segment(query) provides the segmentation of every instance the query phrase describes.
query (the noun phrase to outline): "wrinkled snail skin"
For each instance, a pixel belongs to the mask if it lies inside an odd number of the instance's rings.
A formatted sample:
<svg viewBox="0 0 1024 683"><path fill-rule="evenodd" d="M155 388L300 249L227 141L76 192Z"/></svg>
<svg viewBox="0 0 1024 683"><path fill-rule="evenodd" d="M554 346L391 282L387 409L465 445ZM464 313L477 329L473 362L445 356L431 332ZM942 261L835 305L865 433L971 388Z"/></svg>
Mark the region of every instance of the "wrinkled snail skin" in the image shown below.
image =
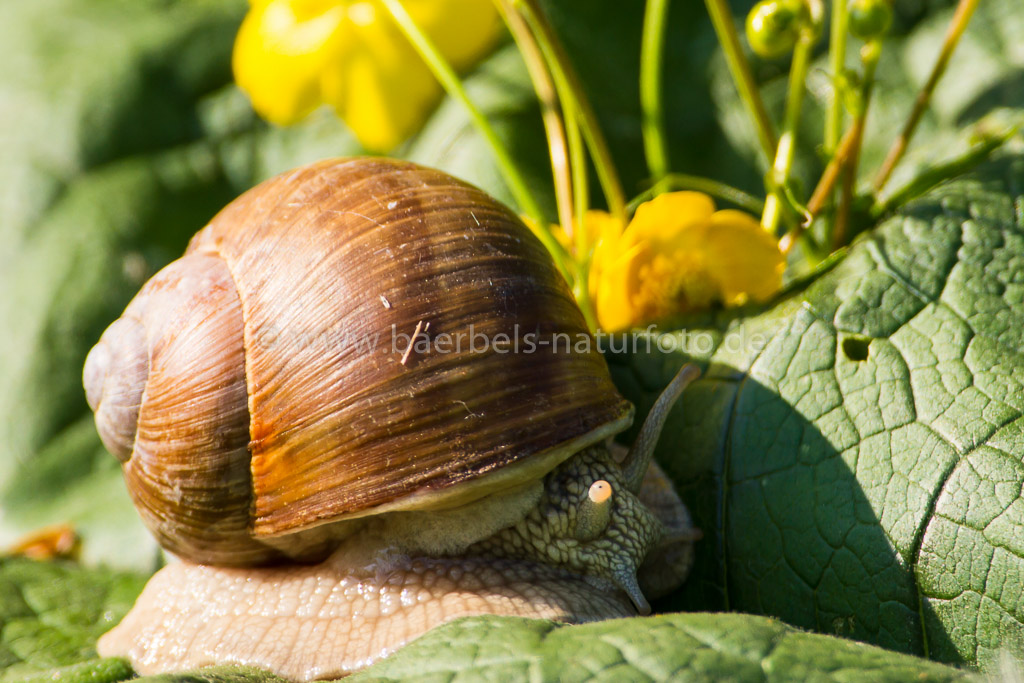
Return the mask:
<svg viewBox="0 0 1024 683"><path fill-rule="evenodd" d="M692 558L689 516L665 479L644 478L658 433L672 403L694 374L685 368L654 407L634 448L623 458L613 457L605 444L632 421L632 406L617 393L600 352L555 346L554 339L578 340L589 332L570 292L540 243L510 211L475 188L434 170L382 158L323 161L271 179L233 201L192 239L186 254L151 279L89 354L82 377L102 440L118 459L139 514L164 548L185 561L158 572L124 623L99 642L101 654L128 656L139 671L177 670L209 663L253 663L301 680L353 670L444 620L467 614L496 613L580 621L649 611L646 597L669 592L684 580ZM272 630L295 647L274 657L253 654L272 646L246 634ZM329 658L308 665L310 645L327 638ZM528 333L538 342L527 354L509 348ZM187 634L206 649L189 653L174 634Z"/></svg>
<svg viewBox="0 0 1024 683"><path fill-rule="evenodd" d="M492 614L562 620L570 613L579 621L630 616L633 608L623 596L596 591L586 583L554 569L521 564L421 558L377 579L330 571L330 566L295 566L250 570L179 563L166 567L153 577L131 613L112 631L102 637L98 649L102 656L125 656L140 675L189 670L208 665L227 664L258 666L290 680L335 679L367 666L438 625L459 617Z"/></svg>
<svg viewBox="0 0 1024 683"><path fill-rule="evenodd" d="M214 664L255 665L292 680L332 679L354 672L391 653L432 628L459 617L492 614L548 619L576 623L635 615L635 608L623 592L598 588L579 576L555 567L518 560L479 558L412 558L391 553L380 554L365 567L353 567L340 552L320 565L232 569L173 562L153 576L127 618L98 641L100 655L127 657L140 675L187 670ZM653 509L664 526L689 525L689 517L661 470L654 464L637 497ZM677 564L659 563L657 582L642 586L650 598L669 593L683 581L692 563L692 542L672 546L684 555ZM639 572L643 583L646 565Z"/></svg>

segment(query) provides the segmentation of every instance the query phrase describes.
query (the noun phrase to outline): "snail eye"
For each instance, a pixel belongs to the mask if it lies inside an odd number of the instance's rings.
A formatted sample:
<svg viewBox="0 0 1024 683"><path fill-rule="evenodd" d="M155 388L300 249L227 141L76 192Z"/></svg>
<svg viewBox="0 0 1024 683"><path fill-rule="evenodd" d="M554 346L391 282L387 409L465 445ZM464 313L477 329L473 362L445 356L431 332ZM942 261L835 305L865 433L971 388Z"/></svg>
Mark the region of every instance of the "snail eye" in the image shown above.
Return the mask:
<svg viewBox="0 0 1024 683"><path fill-rule="evenodd" d="M597 480L590 486L588 493L588 498L592 503L600 505L605 503L612 497L612 487L606 480Z"/></svg>
<svg viewBox="0 0 1024 683"><path fill-rule="evenodd" d="M613 486L607 481L602 479L592 483L585 498L580 505L577 516L575 536L581 542L591 541L604 532L610 521L613 492Z"/></svg>

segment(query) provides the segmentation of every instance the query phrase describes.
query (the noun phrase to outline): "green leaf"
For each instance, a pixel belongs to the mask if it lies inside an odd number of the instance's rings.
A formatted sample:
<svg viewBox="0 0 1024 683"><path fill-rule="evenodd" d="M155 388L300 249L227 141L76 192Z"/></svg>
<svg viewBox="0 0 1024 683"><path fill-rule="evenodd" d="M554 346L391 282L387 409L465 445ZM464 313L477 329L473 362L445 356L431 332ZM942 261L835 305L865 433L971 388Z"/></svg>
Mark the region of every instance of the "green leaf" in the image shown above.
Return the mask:
<svg viewBox="0 0 1024 683"><path fill-rule="evenodd" d="M988 165L984 174L953 183L911 205L855 244L844 261L807 288L778 303L771 311L744 319L733 314L690 321L682 331L653 339L668 353L644 347L613 357L613 373L629 397L646 408L685 358L706 366L706 376L689 389L663 435L657 452L707 536L698 548L696 573L669 605L676 609L727 609L774 615L796 625L943 660L990 666L1002 650L1024 653L1024 607L1019 584L1024 570L1024 237L1018 211L1024 186L1024 158L1013 157Z"/></svg>
<svg viewBox="0 0 1024 683"><path fill-rule="evenodd" d="M977 675L838 638L805 633L766 618L736 614L675 614L655 617L615 620L578 626L564 626L537 620L489 617L461 619L438 628L383 661L347 679L351 681L451 681L546 680L572 681L671 680L715 681L730 680L791 681L931 681L980 680Z"/></svg>
<svg viewBox="0 0 1024 683"><path fill-rule="evenodd" d="M88 660L78 664L30 673L20 674L13 672L0 677L6 683L47 683L53 681L60 681L70 683L113 683L131 678L134 672L128 662L121 659L110 658Z"/></svg>
<svg viewBox="0 0 1024 683"><path fill-rule="evenodd" d="M184 673L155 675L142 677L135 680L147 683L282 683L286 680L267 672L250 667L239 667L217 666Z"/></svg>
<svg viewBox="0 0 1024 683"><path fill-rule="evenodd" d="M125 679L132 675L131 667L121 659L96 659L95 640L104 632L116 624L132 605L144 582L142 576L101 570L90 570L68 563L47 563L8 558L0 560L0 681L7 683L41 680L91 681L101 683Z"/></svg>

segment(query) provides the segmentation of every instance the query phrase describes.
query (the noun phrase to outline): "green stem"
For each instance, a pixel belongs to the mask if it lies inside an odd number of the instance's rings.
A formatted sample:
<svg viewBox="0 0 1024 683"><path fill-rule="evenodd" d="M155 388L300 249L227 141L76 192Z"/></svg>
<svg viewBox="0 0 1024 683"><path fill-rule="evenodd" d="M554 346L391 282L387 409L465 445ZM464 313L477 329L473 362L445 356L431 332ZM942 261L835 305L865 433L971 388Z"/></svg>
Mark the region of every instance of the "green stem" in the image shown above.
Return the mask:
<svg viewBox="0 0 1024 683"><path fill-rule="evenodd" d="M853 138L849 155L846 161L839 209L837 213L831 243L831 249L837 249L846 243L850 209L853 202L863 137L875 82L875 73L882 47L880 40L875 39L866 43L860 51L863 68L863 81L857 114L852 128Z"/></svg>
<svg viewBox="0 0 1024 683"><path fill-rule="evenodd" d="M448 94L465 108L475 126L490 146L505 181L521 209L539 225L547 225L538 204L528 189L527 185L507 150L485 116L467 95L461 81L450 64L407 12L399 0L380 0L402 32L414 47Z"/></svg>
<svg viewBox="0 0 1024 683"><path fill-rule="evenodd" d="M575 221L573 236L574 240L574 263L576 269L573 292L590 330L595 333L598 328L595 308L590 296L589 287L589 272L592 256L592 246L586 222L586 214L589 204L589 190L587 172L587 162L585 146L582 140L579 123L579 112L575 110L574 101L562 99L562 104L567 126L573 193L573 214Z"/></svg>
<svg viewBox="0 0 1024 683"><path fill-rule="evenodd" d="M585 264L581 262L577 262L574 282L573 287L573 294L588 326L590 332L596 332L598 328L598 324L595 308L590 296L588 280L589 263Z"/></svg>
<svg viewBox="0 0 1024 683"><path fill-rule="evenodd" d="M589 204L589 185L587 173L587 162L585 146L582 140L579 122L579 115L571 101L562 100L566 126L569 152L569 165L571 172L573 206L571 211L576 223L573 228L575 258L585 264L589 264L590 246L590 236L586 228L585 217Z"/></svg>
<svg viewBox="0 0 1024 683"><path fill-rule="evenodd" d="M952 19L938 56L927 81L918 94L911 112L901 133L891 147L873 182L875 192L879 193L885 186L893 170L904 154L914 133L924 111L927 107L935 88L945 71L950 59L980 0L960 0Z"/></svg>
<svg viewBox="0 0 1024 683"><path fill-rule="evenodd" d="M843 167L839 206L834 219L831 238L828 243L831 250L844 246L847 240L850 211L854 198L856 179L856 173L855 169L859 162L860 145L863 135L863 127L859 122L853 126L856 133L856 143L847 164Z"/></svg>
<svg viewBox="0 0 1024 683"><path fill-rule="evenodd" d="M1010 129L997 136L991 137L973 146L961 155L942 163L930 166L922 173L884 199L879 198L870 210L871 217L876 219L916 198L941 183L970 171L1018 133L1016 129Z"/></svg>
<svg viewBox="0 0 1024 683"><path fill-rule="evenodd" d="M824 135L824 151L829 155L833 154L839 141L840 131L842 127L842 115L843 107L840 86L842 82L842 73L845 67L845 59L847 39L849 28L849 17L847 0L833 0L831 20L829 56L831 74L833 81L832 93L826 114L826 125Z"/></svg>
<svg viewBox="0 0 1024 683"><path fill-rule="evenodd" d="M772 187L767 197L761 223L765 230L772 234L776 233L782 213L783 201L782 193L789 180L795 149L800 116L811 52L815 41L813 28L804 28L794 48L788 83L788 90L782 135L780 137L771 174Z"/></svg>
<svg viewBox="0 0 1024 683"><path fill-rule="evenodd" d="M630 214L634 213L637 207L642 203L647 201L664 192L674 190L689 190L701 192L739 207L753 214L761 214L764 209L764 202L754 196L726 184L711 179L690 175L673 173L667 175L650 189L631 200L627 208Z"/></svg>
<svg viewBox="0 0 1024 683"><path fill-rule="evenodd" d="M530 26L546 58L562 102L571 102L573 109L577 112L580 129L594 163L595 169L611 214L625 221L625 196L612 158L596 117L578 77L565 50L536 0L511 0Z"/></svg>
<svg viewBox="0 0 1024 683"><path fill-rule="evenodd" d="M555 101L561 108L562 116L558 121L558 126L564 126L564 138L551 136L553 125L548 125L549 145L556 182L560 218L563 228L573 241L574 270L573 287L574 295L591 329L596 329L596 317L590 300L588 279L591 247L589 234L586 229L585 216L589 200L586 155L580 129L581 117L576 99L571 94L564 78L553 63L552 50L544 45L539 34L512 0L498 0L498 4L527 64L539 98L543 101ZM561 146L567 144L567 169L557 169L563 153ZM554 110L553 106L545 105L545 112Z"/></svg>
<svg viewBox="0 0 1024 683"><path fill-rule="evenodd" d="M852 152L853 147L857 140L857 135L854 129L855 121L845 133L828 163L806 206L811 220L818 216L827 203L833 191L840 172L847 162Z"/></svg>
<svg viewBox="0 0 1024 683"><path fill-rule="evenodd" d="M546 227L548 225L538 204L531 193L510 154L485 116L469 97L461 81L450 64L407 12L399 0L381 0L399 28L414 47L448 94L465 108L475 126L490 146L503 176L518 205L540 228L536 231L539 238L551 254L557 267L567 281L571 282L571 275L566 266L569 258L565 251Z"/></svg>
<svg viewBox="0 0 1024 683"><path fill-rule="evenodd" d="M642 118L642 131L646 158L652 179L659 180L667 174L669 166L668 162L667 147L663 136L664 122L662 100L661 76L663 63L663 45L669 4L669 0L648 0L645 13L641 46L639 87Z"/></svg>
<svg viewBox="0 0 1024 683"><path fill-rule="evenodd" d="M540 104L549 149L559 222L567 235L573 235L574 228L572 188L567 139L557 90L542 51L528 25L516 10L511 0L499 0L503 16L524 60Z"/></svg>
<svg viewBox="0 0 1024 683"><path fill-rule="evenodd" d="M571 178L571 194L573 227L571 234L574 240L573 249L576 262L584 266L582 284L586 288L586 269L589 265L591 246L585 223L585 214L589 207L589 185L586 148L581 132L581 115L578 109L576 99L566 94L569 88L559 79L555 79L555 86L562 110L568 146L568 161ZM555 76L549 61L546 65L551 76Z"/></svg>
<svg viewBox="0 0 1024 683"><path fill-rule="evenodd" d="M726 0L704 0L719 41L721 45L732 77L742 100L753 123L766 159L770 161L774 158L777 145L774 128L768 116L740 42L739 34L730 9Z"/></svg>
<svg viewBox="0 0 1024 683"><path fill-rule="evenodd" d="M794 245L804 229L821 213L832 195L835 185L841 174L846 173L850 182L856 179L859 157L867 115L874 87L876 69L880 56L881 42L876 40L865 44L861 51L862 62L864 69L859 112L844 134L837 146L806 206L808 216L806 222L798 225L783 239L782 248L786 252ZM836 221L836 229L828 242L836 248L840 246L839 242L844 239L845 219L841 212L848 210L850 197L847 196ZM844 194L849 195L853 190L853 185L844 185Z"/></svg>

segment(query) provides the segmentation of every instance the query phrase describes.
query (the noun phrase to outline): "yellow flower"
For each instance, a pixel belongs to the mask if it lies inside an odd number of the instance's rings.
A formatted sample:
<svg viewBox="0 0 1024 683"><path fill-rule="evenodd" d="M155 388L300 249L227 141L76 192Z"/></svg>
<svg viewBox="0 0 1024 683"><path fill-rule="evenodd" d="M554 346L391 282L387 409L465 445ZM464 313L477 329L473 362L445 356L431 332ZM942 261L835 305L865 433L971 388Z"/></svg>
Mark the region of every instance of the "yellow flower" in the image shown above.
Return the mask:
<svg viewBox="0 0 1024 683"><path fill-rule="evenodd" d="M594 252L589 278L590 292L601 328L612 333L720 302L728 306L769 299L780 287L785 263L776 241L748 214L734 210L716 211L710 196L695 192L674 192L661 195L641 205L624 232L619 222L605 212L589 212L585 220L595 224L587 228L601 235Z"/></svg>
<svg viewBox="0 0 1024 683"><path fill-rule="evenodd" d="M323 103L331 105L367 149L385 151L392 148L415 131L441 95L441 86L378 0L251 0L250 9L240 28L234 47L233 66L236 82L248 94L256 111L273 123L285 125L297 122ZM489 0L402 0L406 10L456 69L468 68L492 46L500 32L500 18Z"/></svg>

